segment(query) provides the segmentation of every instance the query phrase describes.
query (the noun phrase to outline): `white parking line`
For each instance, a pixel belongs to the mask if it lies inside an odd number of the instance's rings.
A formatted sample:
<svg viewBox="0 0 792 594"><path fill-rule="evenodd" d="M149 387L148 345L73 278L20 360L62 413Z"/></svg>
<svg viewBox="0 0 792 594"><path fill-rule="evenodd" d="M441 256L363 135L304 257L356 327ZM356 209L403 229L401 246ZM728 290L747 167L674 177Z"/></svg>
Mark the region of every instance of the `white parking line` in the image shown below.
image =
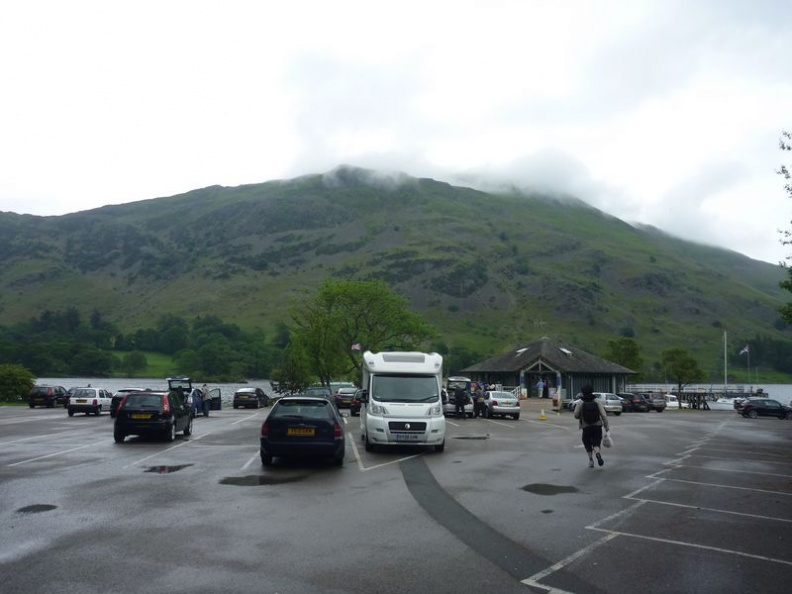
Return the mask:
<svg viewBox="0 0 792 594"><path fill-rule="evenodd" d="M487 422L512 429L514 429L518 427L514 422L510 423L502 421L498 421L493 419L485 419Z"/></svg>
<svg viewBox="0 0 792 594"><path fill-rule="evenodd" d="M26 441L35 440L39 442L46 440L53 437L57 437L66 434L74 435L74 430L67 430L54 433L50 433L45 435L36 435L17 439L13 440L4 441L0 441L0 447L7 445L14 444Z"/></svg>
<svg viewBox="0 0 792 594"><path fill-rule="evenodd" d="M256 412L256 413L249 415L231 423L230 425L233 426L241 423L255 418L259 416L259 412Z"/></svg>
<svg viewBox="0 0 792 594"><path fill-rule="evenodd" d="M684 483L699 486L712 487L747 491L777 495L792 496L792 493L783 491L761 489L714 483L671 478L665 478L664 481Z"/></svg>
<svg viewBox="0 0 792 594"><path fill-rule="evenodd" d="M540 584L538 582L553 573L562 569L579 558L589 553L618 536L616 533L611 533L583 548L577 551L571 555L542 571L520 581L524 584L533 587L540 588L546 591L550 594L566 594L565 591Z"/></svg>
<svg viewBox="0 0 792 594"><path fill-rule="evenodd" d="M591 529L607 533L614 536L623 536L658 542L665 544L678 545L701 550L705 550L740 556L753 559L778 563L785 565L792 566L792 562L780 559L747 553L731 549L727 549L705 545L689 543L684 541L679 541L631 533L614 531L601 528L591 528Z"/></svg>
<svg viewBox="0 0 792 594"><path fill-rule="evenodd" d="M792 566L792 562L784 560L722 548L611 530L599 526L616 518L633 512L639 507L647 503L742 516L757 519L788 523L792 524L792 520L768 517L725 510L705 508L698 506L681 504L642 498L638 495L664 482L669 481L697 485L783 495L792 495L792 493L693 481L658 476L679 468L687 467L684 462L703 446L718 432L714 432L679 454L678 458L663 464L671 467L662 470L646 477L654 480L648 484L622 497L637 502L633 505L594 523L585 528L606 533L603 538L577 551L561 561L522 581L526 585L544 590L549 594L568 594L560 590L537 583L544 578L619 536L629 537L702 550L706 550ZM748 471L732 470L732 472L769 475L784 478L786 474L758 473ZM718 430L722 429L727 423L722 423Z"/></svg>
<svg viewBox="0 0 792 594"><path fill-rule="evenodd" d="M94 447L100 444L105 443L105 440L96 442L61 451L24 460L13 463L7 466L12 467L17 466L44 459L61 455L75 451L91 447Z"/></svg>
<svg viewBox="0 0 792 594"><path fill-rule="evenodd" d="M178 448L189 444L192 440L190 441L185 441L177 444L162 451L157 452L129 464L121 468L127 469L133 466L141 463L155 457L166 453ZM207 434L205 434L194 439L196 440L199 439Z"/></svg>
<svg viewBox="0 0 792 594"><path fill-rule="evenodd" d="M767 476L779 478L792 478L792 474L787 474L752 471L737 469L720 468L704 466L699 466L685 463L684 468L689 468L702 469L711 472L720 472L738 474L745 474Z"/></svg>
<svg viewBox="0 0 792 594"><path fill-rule="evenodd" d="M792 519L786 519L773 516L766 516L715 508L703 507L699 505L691 505L679 503L642 498L636 498L637 501L644 503L652 503L665 506L676 507L716 513L726 514L763 520L768 520L792 524Z"/></svg>
<svg viewBox="0 0 792 594"><path fill-rule="evenodd" d="M245 470L256 460L260 457L260 453L258 451L239 469L241 470Z"/></svg>

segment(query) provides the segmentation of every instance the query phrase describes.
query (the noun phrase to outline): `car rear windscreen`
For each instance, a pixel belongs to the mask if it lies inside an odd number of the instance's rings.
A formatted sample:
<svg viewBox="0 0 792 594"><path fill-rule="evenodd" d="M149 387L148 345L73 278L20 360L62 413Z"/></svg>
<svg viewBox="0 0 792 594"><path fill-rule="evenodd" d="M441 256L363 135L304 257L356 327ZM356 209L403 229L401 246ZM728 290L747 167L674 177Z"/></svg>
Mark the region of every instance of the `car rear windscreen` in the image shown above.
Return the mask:
<svg viewBox="0 0 792 594"><path fill-rule="evenodd" d="M160 407L162 403L162 396L153 394L144 394L137 393L127 395L124 406L129 408L134 407Z"/></svg>

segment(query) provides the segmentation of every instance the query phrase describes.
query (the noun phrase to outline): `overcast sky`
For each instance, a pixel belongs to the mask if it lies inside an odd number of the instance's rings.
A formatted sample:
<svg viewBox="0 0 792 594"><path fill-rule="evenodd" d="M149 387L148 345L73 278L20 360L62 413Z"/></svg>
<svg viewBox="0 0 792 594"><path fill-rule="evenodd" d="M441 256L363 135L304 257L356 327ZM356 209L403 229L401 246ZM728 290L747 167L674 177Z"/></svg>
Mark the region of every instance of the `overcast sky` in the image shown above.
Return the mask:
<svg viewBox="0 0 792 594"><path fill-rule="evenodd" d="M478 186L507 181L524 187L572 194L626 221L651 224L682 237L728 248L775 264L792 253L792 246L782 247L778 230L792 228L792 200L785 194L778 166L792 163L792 153L779 150L780 131L792 129L792 31L789 0L631 0L333 1L0 0L0 210L50 216L175 194L215 184L234 186L327 171L342 163Z"/></svg>

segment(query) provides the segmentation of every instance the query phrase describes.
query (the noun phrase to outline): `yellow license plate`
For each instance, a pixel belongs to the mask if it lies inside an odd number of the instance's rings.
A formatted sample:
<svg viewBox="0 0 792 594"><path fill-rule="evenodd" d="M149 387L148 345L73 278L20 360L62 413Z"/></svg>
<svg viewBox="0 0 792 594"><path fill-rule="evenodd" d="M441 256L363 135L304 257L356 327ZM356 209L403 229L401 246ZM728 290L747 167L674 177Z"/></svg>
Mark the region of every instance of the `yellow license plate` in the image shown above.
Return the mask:
<svg viewBox="0 0 792 594"><path fill-rule="evenodd" d="M78 399L77 398L76 403L85 403L86 401L86 399Z"/></svg>
<svg viewBox="0 0 792 594"><path fill-rule="evenodd" d="M134 419L149 419L151 418L151 414L131 414L131 418Z"/></svg>
<svg viewBox="0 0 792 594"><path fill-rule="evenodd" d="M287 430L287 435L292 436L315 436L315 428L311 427L289 427Z"/></svg>

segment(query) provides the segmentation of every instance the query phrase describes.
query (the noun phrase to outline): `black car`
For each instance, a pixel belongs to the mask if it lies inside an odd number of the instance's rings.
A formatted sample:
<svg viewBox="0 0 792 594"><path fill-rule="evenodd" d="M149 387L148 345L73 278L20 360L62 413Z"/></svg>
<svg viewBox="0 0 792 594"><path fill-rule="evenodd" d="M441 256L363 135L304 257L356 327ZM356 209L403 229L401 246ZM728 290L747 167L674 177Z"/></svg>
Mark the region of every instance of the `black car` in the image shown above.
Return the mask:
<svg viewBox="0 0 792 594"><path fill-rule="evenodd" d="M115 418L118 408L125 397L129 394L134 392L143 391L151 391L151 388L121 388L115 392L111 399L110 414L111 418Z"/></svg>
<svg viewBox="0 0 792 594"><path fill-rule="evenodd" d="M666 399L662 394L658 393L649 393L644 395L650 405L650 409L660 413L664 411L667 407L667 403Z"/></svg>
<svg viewBox="0 0 792 594"><path fill-rule="evenodd" d="M295 396L282 398L274 405L267 418L262 424L260 438L260 455L263 466L270 466L276 457L308 457L331 458L334 464L340 467L343 463L345 452L345 435L342 425L342 420L332 400L320 397Z"/></svg>
<svg viewBox="0 0 792 594"><path fill-rule="evenodd" d="M114 438L117 443L122 443L127 435L152 435L161 436L168 441L174 441L177 432L182 432L186 436L192 435L192 417L190 409L176 392L161 392L145 391L130 393L125 397L116 413L114 428Z"/></svg>
<svg viewBox="0 0 792 594"><path fill-rule="evenodd" d="M735 410L744 417L753 418L760 416L772 416L781 419L792 419L792 408L783 405L776 400L764 398L750 398L734 403Z"/></svg>
<svg viewBox="0 0 792 594"><path fill-rule="evenodd" d="M234 409L240 408L255 408L268 407L270 404L270 399L267 395L261 388L253 387L239 388L234 394L232 404Z"/></svg>
<svg viewBox="0 0 792 594"><path fill-rule="evenodd" d="M322 386L311 386L306 388L301 395L305 396L326 398L331 401L333 401L333 394L332 390L328 387Z"/></svg>
<svg viewBox="0 0 792 594"><path fill-rule="evenodd" d="M28 404L31 409L37 406L44 406L51 408L57 405L65 405L67 394L67 390L62 386L36 385L31 390L28 396Z"/></svg>
<svg viewBox="0 0 792 594"><path fill-rule="evenodd" d="M623 412L647 412L653 409L652 408L647 398L643 394L623 393L617 393L617 395L622 401Z"/></svg>

